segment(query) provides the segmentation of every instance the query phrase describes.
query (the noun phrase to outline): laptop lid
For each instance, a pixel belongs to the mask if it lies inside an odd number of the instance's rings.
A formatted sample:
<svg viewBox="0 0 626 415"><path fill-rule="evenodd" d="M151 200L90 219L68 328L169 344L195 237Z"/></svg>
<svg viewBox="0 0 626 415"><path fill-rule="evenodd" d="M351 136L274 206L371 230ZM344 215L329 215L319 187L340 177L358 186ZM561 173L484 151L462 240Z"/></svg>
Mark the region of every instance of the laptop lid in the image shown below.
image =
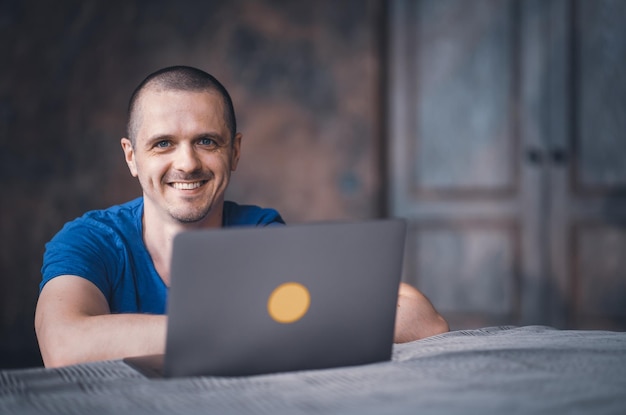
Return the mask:
<svg viewBox="0 0 626 415"><path fill-rule="evenodd" d="M406 225L403 220L393 219L350 223L323 223L255 228L234 228L184 232L175 237L172 260L171 285L168 300L168 325L163 373L167 377L203 375L234 376L357 365L387 360L391 357L398 290L401 274Z"/></svg>

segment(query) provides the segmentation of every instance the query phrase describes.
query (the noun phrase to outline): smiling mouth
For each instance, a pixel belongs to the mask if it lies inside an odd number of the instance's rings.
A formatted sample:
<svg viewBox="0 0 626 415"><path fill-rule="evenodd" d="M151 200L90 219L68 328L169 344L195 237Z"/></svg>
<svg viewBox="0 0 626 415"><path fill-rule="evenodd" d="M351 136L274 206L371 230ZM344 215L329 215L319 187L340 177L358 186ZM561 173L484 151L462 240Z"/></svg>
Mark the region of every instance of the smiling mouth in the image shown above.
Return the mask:
<svg viewBox="0 0 626 415"><path fill-rule="evenodd" d="M191 182L174 182L170 183L170 186L178 190L193 190L198 188L204 185L208 181L204 180L203 181Z"/></svg>

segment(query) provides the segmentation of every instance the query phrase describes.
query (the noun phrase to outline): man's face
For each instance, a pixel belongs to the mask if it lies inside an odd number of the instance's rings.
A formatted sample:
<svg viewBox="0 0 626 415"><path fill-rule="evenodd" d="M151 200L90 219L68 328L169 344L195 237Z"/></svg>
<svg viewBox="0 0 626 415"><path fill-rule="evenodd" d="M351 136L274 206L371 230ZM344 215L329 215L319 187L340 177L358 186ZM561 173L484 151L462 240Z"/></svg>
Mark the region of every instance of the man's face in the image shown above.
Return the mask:
<svg viewBox="0 0 626 415"><path fill-rule="evenodd" d="M237 134L231 143L230 133L224 121L223 100L216 92L195 92L147 89L143 91L138 102L136 139L134 145L126 138L122 138L122 145L131 174L139 179L144 195L144 213L149 214L155 213L164 220L182 223L194 223L206 220L209 225L220 226L224 194L229 182L230 173L236 169L240 153L241 134Z"/></svg>

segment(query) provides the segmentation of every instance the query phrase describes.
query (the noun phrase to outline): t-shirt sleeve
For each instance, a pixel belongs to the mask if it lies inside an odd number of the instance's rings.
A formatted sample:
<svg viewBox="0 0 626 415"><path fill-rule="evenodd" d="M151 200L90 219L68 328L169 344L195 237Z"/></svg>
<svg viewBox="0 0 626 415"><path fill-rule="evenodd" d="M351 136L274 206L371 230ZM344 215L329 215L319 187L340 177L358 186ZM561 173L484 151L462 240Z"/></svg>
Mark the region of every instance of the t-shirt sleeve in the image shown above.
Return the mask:
<svg viewBox="0 0 626 415"><path fill-rule="evenodd" d="M82 277L94 283L103 293L108 300L111 292L111 284L108 277L115 270L107 269L115 265L116 261L110 258L115 251L112 235L100 223L88 223L84 220L78 219L65 225L46 245L43 260L42 271L42 280L40 284L40 291L49 280L61 275L73 275Z"/></svg>
<svg viewBox="0 0 626 415"><path fill-rule="evenodd" d="M224 207L224 216L223 225L228 227L233 226L267 226L284 225L285 223L280 214L275 209L267 208L262 208L258 206L250 205L240 205L234 202L226 201Z"/></svg>
<svg viewBox="0 0 626 415"><path fill-rule="evenodd" d="M280 214L276 210L272 209L261 209L259 220L257 223L258 226L269 226L284 225L285 223Z"/></svg>

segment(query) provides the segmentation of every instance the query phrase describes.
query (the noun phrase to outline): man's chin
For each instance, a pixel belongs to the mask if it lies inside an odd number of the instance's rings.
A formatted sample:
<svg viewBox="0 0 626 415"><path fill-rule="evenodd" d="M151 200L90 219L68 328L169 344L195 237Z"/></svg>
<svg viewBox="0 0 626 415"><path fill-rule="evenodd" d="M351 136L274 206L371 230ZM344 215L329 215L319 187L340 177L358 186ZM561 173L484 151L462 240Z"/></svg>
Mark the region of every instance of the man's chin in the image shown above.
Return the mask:
<svg viewBox="0 0 626 415"><path fill-rule="evenodd" d="M176 215L172 215L173 218L177 221L182 224L196 224L201 222L205 220L208 215L208 212L201 214L196 214Z"/></svg>
<svg viewBox="0 0 626 415"><path fill-rule="evenodd" d="M201 222L205 220L209 215L211 211L211 207L210 205L205 208L196 210L181 209L179 210L171 210L170 215L173 219L182 224L196 224Z"/></svg>
<svg viewBox="0 0 626 415"><path fill-rule="evenodd" d="M202 221L206 216L202 217L190 216L174 216L173 218L179 223L188 225L189 224L194 224L202 222Z"/></svg>

